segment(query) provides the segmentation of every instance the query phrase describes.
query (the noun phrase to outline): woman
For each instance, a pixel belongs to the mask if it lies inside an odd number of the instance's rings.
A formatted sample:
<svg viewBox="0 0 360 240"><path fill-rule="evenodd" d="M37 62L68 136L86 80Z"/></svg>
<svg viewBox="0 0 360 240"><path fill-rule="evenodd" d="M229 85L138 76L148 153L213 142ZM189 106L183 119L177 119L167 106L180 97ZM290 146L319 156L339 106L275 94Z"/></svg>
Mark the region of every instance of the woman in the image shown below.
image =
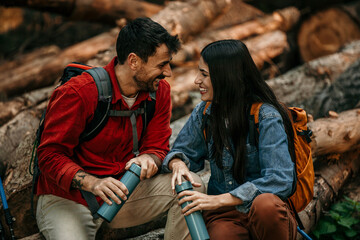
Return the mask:
<svg viewBox="0 0 360 240"><path fill-rule="evenodd" d="M292 193L296 176L295 169L292 159L294 152L294 147L291 123L286 111L278 101L272 91L262 78L253 61L246 47L242 42L235 40L222 40L210 44L202 50L199 65L199 73L195 80L195 84L199 86L202 102L196 106L189 119L179 134L172 149L164 160L163 167L166 171L173 171L172 188L177 184L181 184L183 178L189 180L196 187L200 186L192 178L190 171L196 172L204 168L204 159L210 160L211 175L208 185L208 195L194 191L185 191L179 194L179 199L186 195L179 203L190 201L193 202L182 210L185 216L195 211L202 210L208 231L211 239L296 239L296 223L285 201ZM250 145L249 140L249 116L251 105L257 102L265 103L261 106L259 113L259 131L258 146ZM209 130L205 140L202 126L204 116L209 119ZM211 103L204 115L203 112L207 101Z"/></svg>

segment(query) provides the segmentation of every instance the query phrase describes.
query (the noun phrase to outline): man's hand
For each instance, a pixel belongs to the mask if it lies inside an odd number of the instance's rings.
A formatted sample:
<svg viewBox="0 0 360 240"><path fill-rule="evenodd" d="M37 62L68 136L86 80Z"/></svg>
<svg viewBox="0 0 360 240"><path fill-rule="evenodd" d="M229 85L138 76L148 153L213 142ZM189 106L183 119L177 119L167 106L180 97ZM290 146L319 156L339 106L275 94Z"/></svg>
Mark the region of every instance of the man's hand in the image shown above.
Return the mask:
<svg viewBox="0 0 360 240"><path fill-rule="evenodd" d="M145 179L150 178L157 173L160 165L161 165L161 161L156 155L152 154L143 154L139 156L132 159L126 164L125 169L128 170L133 162L141 167L141 171L140 180L144 180Z"/></svg>
<svg viewBox="0 0 360 240"><path fill-rule="evenodd" d="M71 186L78 189L87 191L92 193L96 196L98 196L109 205L113 204L109 198L109 197L113 200L118 204L122 203L119 197L125 202L128 198L125 196L129 194L128 190L125 185L118 180L111 177L101 179L91 175L83 171L78 171L73 178Z"/></svg>

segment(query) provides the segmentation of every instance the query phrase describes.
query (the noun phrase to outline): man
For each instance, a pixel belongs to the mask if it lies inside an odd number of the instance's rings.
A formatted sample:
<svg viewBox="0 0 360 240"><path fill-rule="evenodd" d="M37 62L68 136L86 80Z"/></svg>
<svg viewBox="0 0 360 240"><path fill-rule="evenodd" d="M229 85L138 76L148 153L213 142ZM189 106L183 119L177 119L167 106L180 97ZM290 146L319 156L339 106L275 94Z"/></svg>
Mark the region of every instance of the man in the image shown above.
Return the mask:
<svg viewBox="0 0 360 240"><path fill-rule="evenodd" d="M170 86L163 78L171 76L170 61L181 45L177 36L172 36L161 26L148 18L140 18L131 22L120 31L117 41L117 56L104 68L110 76L113 92L111 110L137 110L143 101L155 101L150 93L156 92L156 102L154 115L145 130L142 115L137 115L135 128L138 139L138 151L134 151L133 136L134 127L129 117L111 116L103 129L92 140L80 142L79 137L93 117L98 101L98 94L95 82L88 73L81 74L55 90L49 102L41 144L38 149L39 166L41 171L37 187L39 198L37 208L37 222L40 230L47 239L94 239L103 219L94 219L80 190L89 192L96 196L100 204L104 201L111 205L110 198L120 205L121 201L128 200L109 226L119 228L134 226L147 222L164 212L168 211L168 218L165 233L165 239L184 239L190 237L180 208L170 186L171 176L167 174L155 175L169 149L171 103L170 102ZM127 200L128 189L119 180L133 162L141 167L141 182Z"/></svg>

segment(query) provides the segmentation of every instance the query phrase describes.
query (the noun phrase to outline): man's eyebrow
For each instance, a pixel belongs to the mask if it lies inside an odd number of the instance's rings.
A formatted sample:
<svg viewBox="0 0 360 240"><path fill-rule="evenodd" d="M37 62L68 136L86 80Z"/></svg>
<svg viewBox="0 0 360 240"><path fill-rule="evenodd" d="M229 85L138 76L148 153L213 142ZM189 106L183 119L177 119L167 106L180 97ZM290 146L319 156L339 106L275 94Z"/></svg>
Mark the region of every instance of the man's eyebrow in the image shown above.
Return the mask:
<svg viewBox="0 0 360 240"><path fill-rule="evenodd" d="M170 59L162 62L158 64L158 66L167 64L168 62L169 64L172 59L171 57Z"/></svg>

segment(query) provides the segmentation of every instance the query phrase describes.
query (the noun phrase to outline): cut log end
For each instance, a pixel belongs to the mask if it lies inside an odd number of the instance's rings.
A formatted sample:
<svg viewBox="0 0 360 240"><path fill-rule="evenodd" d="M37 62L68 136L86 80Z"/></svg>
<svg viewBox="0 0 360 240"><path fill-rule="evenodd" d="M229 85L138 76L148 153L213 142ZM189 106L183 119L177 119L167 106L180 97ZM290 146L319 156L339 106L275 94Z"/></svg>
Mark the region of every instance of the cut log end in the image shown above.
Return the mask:
<svg viewBox="0 0 360 240"><path fill-rule="evenodd" d="M333 53L337 51L347 43L360 38L360 28L352 18L345 12L338 8L330 8L311 17L303 23L298 34L298 42L301 55L304 61L309 61L313 59Z"/></svg>

